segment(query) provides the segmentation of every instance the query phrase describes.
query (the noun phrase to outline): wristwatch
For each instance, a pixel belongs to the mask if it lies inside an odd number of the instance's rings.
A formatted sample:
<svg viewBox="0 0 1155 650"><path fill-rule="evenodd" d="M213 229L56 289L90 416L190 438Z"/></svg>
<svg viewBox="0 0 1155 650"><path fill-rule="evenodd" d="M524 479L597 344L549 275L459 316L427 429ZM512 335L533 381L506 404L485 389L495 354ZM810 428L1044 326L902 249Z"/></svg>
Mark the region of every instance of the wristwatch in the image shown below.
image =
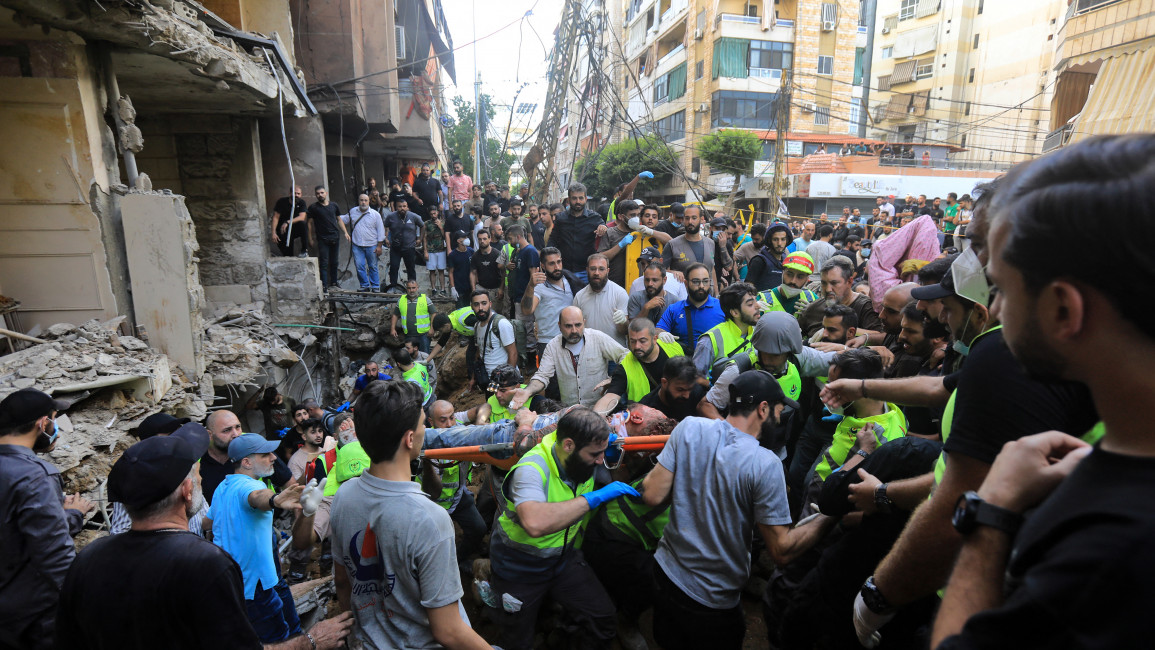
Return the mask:
<svg viewBox="0 0 1155 650"><path fill-rule="evenodd" d="M980 525L989 526L1001 531L1013 537L1021 526L1023 522L1023 516L1010 510L987 503L974 491L968 491L959 497L952 520L952 524L959 533L966 535L972 532Z"/></svg>
<svg viewBox="0 0 1155 650"><path fill-rule="evenodd" d="M873 580L873 576L869 576L860 589L860 593L866 606L874 613L882 615L889 614L896 609L889 603L875 584Z"/></svg>
<svg viewBox="0 0 1155 650"><path fill-rule="evenodd" d="M895 502L886 494L888 483L882 483L875 487L874 496L875 505L880 512L888 514L894 511Z"/></svg>

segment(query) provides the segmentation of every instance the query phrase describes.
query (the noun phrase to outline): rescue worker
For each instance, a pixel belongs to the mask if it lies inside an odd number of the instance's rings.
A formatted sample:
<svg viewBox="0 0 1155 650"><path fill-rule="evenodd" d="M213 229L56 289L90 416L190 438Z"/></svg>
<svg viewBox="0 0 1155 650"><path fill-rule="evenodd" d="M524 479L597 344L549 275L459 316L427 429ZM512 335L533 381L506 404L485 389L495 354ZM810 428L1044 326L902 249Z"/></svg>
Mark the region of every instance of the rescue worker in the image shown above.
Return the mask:
<svg viewBox="0 0 1155 650"><path fill-rule="evenodd" d="M496 622L502 629L501 647L513 650L527 650L532 647L537 614L547 594L582 624L584 637L595 646L607 647L616 634L614 605L580 552L584 530L594 509L620 496L640 496L637 490L617 480L595 490L594 469L602 463L611 432L604 418L588 408L577 406L559 420L556 431L547 435L514 465L501 488L502 511L491 536L490 555L493 574L490 583L503 605L496 613Z"/></svg>
<svg viewBox="0 0 1155 650"><path fill-rule="evenodd" d="M820 352L810 347L803 347L800 327L795 319L784 312L772 312L761 315L751 335L752 351L734 357L721 373L713 386L699 405L699 413L706 417L721 419L723 410L729 403L729 385L740 373L752 368L766 370L773 375L788 398L794 400L801 394L802 377L816 377L825 375L834 356L834 352ZM772 436L764 435L760 441L763 446L783 454L786 441L785 435L796 411L789 404Z"/></svg>
<svg viewBox="0 0 1155 650"><path fill-rule="evenodd" d="M783 311L794 316L816 299L817 295L813 292L805 289L810 277L817 270L814 261L807 252L795 252L787 255L783 261L782 284L762 292L758 296L758 304L763 312L774 311Z"/></svg>
<svg viewBox="0 0 1155 650"><path fill-rule="evenodd" d="M406 339L417 341L420 351L429 353L430 349L429 330L430 332L431 317L428 296L420 293L417 280L411 279L406 282L407 294L400 298L397 305L397 312L390 316L390 336L398 337L398 323Z"/></svg>
<svg viewBox="0 0 1155 650"><path fill-rule="evenodd" d="M434 498L437 503L447 510L452 520L460 526L463 534L456 547L458 563L462 572L468 575L472 573L470 566L470 558L480 550L484 536L488 530L486 523L478 511L474 497L468 486L472 464L465 461L450 461L440 462L427 460L436 472L442 489ZM449 428L457 424L452 404L444 400L435 402L429 409L429 426L435 428Z"/></svg>
<svg viewBox="0 0 1155 650"><path fill-rule="evenodd" d="M715 370L714 366L717 362L751 350L750 333L761 314L757 302L757 293L753 285L745 282L738 282L728 286L720 293L719 302L726 319L710 329L698 339L694 349L693 358L699 373L710 378L716 378L721 369Z"/></svg>
<svg viewBox="0 0 1155 650"><path fill-rule="evenodd" d="M639 402L647 395L660 386L666 361L671 358L685 356L681 347L677 342L668 342L658 339L657 327L647 318L637 318L630 322L627 333L629 352L622 356L619 366L612 372L605 393L594 406L595 411L605 414L613 411L623 396L630 402Z"/></svg>
<svg viewBox="0 0 1155 650"><path fill-rule="evenodd" d="M434 392L429 380L429 370L424 364L415 362L410 352L403 347L393 353L394 361L402 372L402 379L416 384L422 389L423 399L422 408L428 407L434 399Z"/></svg>
<svg viewBox="0 0 1155 650"><path fill-rule="evenodd" d="M522 382L522 376L517 368L508 364L501 364L490 375L491 384L488 389L493 392L486 402L490 408L489 422L493 423L503 420L514 420L515 410L510 408L510 403L514 396L516 389L526 387Z"/></svg>

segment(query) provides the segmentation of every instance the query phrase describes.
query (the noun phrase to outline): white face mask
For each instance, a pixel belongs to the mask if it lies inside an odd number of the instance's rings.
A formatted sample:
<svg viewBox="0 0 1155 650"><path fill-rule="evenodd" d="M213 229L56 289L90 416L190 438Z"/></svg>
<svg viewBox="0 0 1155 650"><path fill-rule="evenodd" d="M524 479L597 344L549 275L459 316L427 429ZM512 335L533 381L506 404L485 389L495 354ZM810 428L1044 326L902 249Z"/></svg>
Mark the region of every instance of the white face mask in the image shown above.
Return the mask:
<svg viewBox="0 0 1155 650"><path fill-rule="evenodd" d="M846 410L850 408L855 402L850 402L842 406L836 407L827 406L827 409L834 415L844 415Z"/></svg>
<svg viewBox="0 0 1155 650"><path fill-rule="evenodd" d="M787 285L783 284L780 287L782 293L786 298L791 299L801 294L802 289Z"/></svg>

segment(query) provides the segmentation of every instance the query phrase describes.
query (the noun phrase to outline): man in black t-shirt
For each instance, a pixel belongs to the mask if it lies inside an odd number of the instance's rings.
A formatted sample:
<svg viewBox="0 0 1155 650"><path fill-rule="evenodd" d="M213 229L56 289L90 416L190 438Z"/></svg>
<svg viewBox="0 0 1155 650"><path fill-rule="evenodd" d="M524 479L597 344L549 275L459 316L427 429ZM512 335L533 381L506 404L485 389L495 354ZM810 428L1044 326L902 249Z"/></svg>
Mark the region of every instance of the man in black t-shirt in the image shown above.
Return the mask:
<svg viewBox="0 0 1155 650"><path fill-rule="evenodd" d="M429 216L429 208L435 206L439 207L444 196L442 189L441 182L431 176L430 164L426 163L421 165L421 171L413 185L413 191L420 200L419 205L409 207L424 218Z"/></svg>
<svg viewBox="0 0 1155 650"><path fill-rule="evenodd" d="M246 614L242 573L239 566L225 550L187 531L188 518L199 510L203 501L198 461L209 448L209 433L196 423L184 425L171 435L148 438L130 447L112 468L108 480L108 497L124 504L133 522L129 532L96 540L82 550L70 568L62 587L55 646L59 648L115 648L129 650L162 647L179 650L217 647L265 649ZM279 648L337 648L352 629L351 614L347 613L317 624L309 632L275 646Z"/></svg>
<svg viewBox="0 0 1155 650"><path fill-rule="evenodd" d="M471 259L471 283L474 288L485 288L495 293L494 300L498 302L501 298L502 272L497 263L500 252L491 246L491 233L487 230L483 229L477 233L478 247Z"/></svg>
<svg viewBox="0 0 1155 650"><path fill-rule="evenodd" d="M680 422L684 418L697 415L697 405L705 396L708 390L702 383L691 358L684 356L672 358L665 364L659 386L640 400L640 404L659 410L668 417Z"/></svg>
<svg viewBox="0 0 1155 650"><path fill-rule="evenodd" d="M924 311L931 301L941 302L940 318L952 332L956 347L967 356L961 370L945 378L920 376L906 378L831 382L821 391L822 399L833 408L865 396L894 403L945 407L942 425L944 452L933 472L922 477L898 481L883 487L878 479L867 476L859 488L865 493L877 489L898 507L909 510L917 507L906 529L862 589L854 606L854 621L860 640L866 645L901 607L931 598L945 582L961 540L950 524L956 502L965 491L978 489L1004 443L1047 430L1086 431L1098 419L1086 387L1072 382L1041 382L1027 375L1011 354L988 306L991 297L982 272L991 197L998 191L986 191L979 199L974 218L979 224L970 255L957 258L940 284L913 289L912 294Z"/></svg>
<svg viewBox="0 0 1155 650"><path fill-rule="evenodd" d="M326 187L319 185L314 189L317 201L308 208L307 215L310 247L317 251L319 268L323 288L339 288L338 262L339 238L343 236L347 240L352 241L340 217L341 212L338 204L329 200Z"/></svg>
<svg viewBox="0 0 1155 650"><path fill-rule="evenodd" d="M981 486L960 503L953 523L963 540L934 628L932 647L1078 647L1133 648L1151 644L1146 605L1155 601L1155 564L1148 550L1155 527L1155 453L1148 415L1155 393L1149 372L1155 361L1155 338L1150 327L1150 304L1135 297L1155 280L1145 242L1154 233L1151 207L1155 202L1155 135L1092 138L1012 169L1000 182L997 219L992 227L989 273L1001 292L995 308L1003 323L1007 345L1032 377L1085 382L1104 420L1093 431L1072 427L1024 438L1003 447ZM1112 272L1125 281L1103 282L1101 264L1068 264L1081 251L1086 213L1102 214L1104 232L1129 232L1112 261ZM1087 443L1102 439L1093 450Z"/></svg>
<svg viewBox="0 0 1155 650"><path fill-rule="evenodd" d="M656 231L660 231L670 235L671 239L684 234L684 229L682 221L685 209L682 203L674 203L669 206L667 214L667 218L659 222L654 228Z"/></svg>
<svg viewBox="0 0 1155 650"><path fill-rule="evenodd" d="M272 241L278 246L281 256L290 256L294 254L293 241L301 241L301 256L307 254L305 250L307 234L307 209L301 186L295 186L293 197L283 197L277 200L274 206L271 229Z"/></svg>

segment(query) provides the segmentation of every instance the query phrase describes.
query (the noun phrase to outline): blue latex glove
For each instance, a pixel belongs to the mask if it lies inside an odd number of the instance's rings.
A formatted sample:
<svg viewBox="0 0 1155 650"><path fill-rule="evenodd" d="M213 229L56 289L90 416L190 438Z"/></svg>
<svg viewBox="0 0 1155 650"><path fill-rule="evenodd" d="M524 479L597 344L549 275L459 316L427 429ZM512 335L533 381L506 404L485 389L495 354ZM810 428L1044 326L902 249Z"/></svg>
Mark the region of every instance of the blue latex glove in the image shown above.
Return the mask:
<svg viewBox="0 0 1155 650"><path fill-rule="evenodd" d="M654 178L654 174L652 172L648 171L644 171L637 175L641 178L652 179Z"/></svg>
<svg viewBox="0 0 1155 650"><path fill-rule="evenodd" d="M617 463L621 457L622 451L621 447L616 446L615 443L619 438L616 433L611 433L608 440L608 445L605 451L605 460L611 464Z"/></svg>
<svg viewBox="0 0 1155 650"><path fill-rule="evenodd" d="M633 496L637 497L641 494L631 486L621 481L615 481L597 490L582 495L587 501L591 510L593 510L602 505L614 499L624 496Z"/></svg>
<svg viewBox="0 0 1155 650"><path fill-rule="evenodd" d="M634 233L631 233L624 236L620 239L618 243L619 247L624 249L627 246L633 241L635 237Z"/></svg>

